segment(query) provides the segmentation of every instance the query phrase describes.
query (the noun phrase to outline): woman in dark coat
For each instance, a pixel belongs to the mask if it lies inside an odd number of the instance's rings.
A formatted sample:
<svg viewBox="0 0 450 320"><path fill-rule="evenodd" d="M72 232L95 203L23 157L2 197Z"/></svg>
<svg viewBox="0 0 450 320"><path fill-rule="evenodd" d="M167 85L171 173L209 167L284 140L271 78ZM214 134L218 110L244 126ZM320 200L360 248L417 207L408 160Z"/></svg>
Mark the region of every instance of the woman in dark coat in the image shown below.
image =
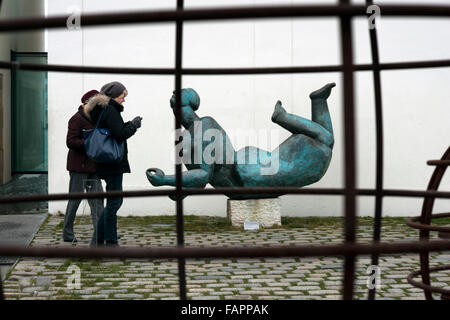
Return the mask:
<svg viewBox="0 0 450 320"><path fill-rule="evenodd" d="M81 99L82 103L77 112L69 119L66 141L67 146L69 150L67 158L67 169L70 175L69 192L82 192L85 190L88 192L103 192L101 182L95 172L94 163L87 157L84 144L83 130L93 129L94 127L85 113L84 108L89 100L94 96L99 93L97 90L91 90L83 95ZM78 242L74 234L73 229L74 222L81 199L71 199L68 202L65 214L62 237L65 242ZM96 230L98 220L103 210L103 199L89 199L88 201L90 208L94 232L91 243L95 243L96 239Z"/></svg>
<svg viewBox="0 0 450 320"><path fill-rule="evenodd" d="M98 127L108 129L113 137L119 142L124 142L124 155L122 159L119 163L95 163L95 170L99 177L106 181L106 191L122 191L123 174L131 172L127 156L128 152L126 140L133 136L141 125L142 117L136 117L132 121L124 122L121 113L124 109L123 104L128 93L124 85L118 82L112 82L103 86L100 93L91 99L85 109L86 113L94 124L98 122ZM105 245L118 246L117 233L117 213L123 202L123 197L107 198L106 205L98 222L97 239L97 245Z"/></svg>

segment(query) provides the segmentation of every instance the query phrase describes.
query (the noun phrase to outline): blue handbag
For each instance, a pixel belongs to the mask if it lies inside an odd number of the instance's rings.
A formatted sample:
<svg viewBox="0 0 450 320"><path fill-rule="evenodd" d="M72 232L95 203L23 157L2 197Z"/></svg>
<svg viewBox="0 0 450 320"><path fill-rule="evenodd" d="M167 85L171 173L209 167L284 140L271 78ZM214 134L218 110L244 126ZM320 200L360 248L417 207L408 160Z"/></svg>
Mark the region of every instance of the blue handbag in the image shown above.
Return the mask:
<svg viewBox="0 0 450 320"><path fill-rule="evenodd" d="M87 130L83 130L84 142L87 156L95 162L100 163L117 163L121 161L124 155L124 142L118 143L111 135L108 129L102 128L97 128L100 122L105 108L103 108L96 125L94 129Z"/></svg>

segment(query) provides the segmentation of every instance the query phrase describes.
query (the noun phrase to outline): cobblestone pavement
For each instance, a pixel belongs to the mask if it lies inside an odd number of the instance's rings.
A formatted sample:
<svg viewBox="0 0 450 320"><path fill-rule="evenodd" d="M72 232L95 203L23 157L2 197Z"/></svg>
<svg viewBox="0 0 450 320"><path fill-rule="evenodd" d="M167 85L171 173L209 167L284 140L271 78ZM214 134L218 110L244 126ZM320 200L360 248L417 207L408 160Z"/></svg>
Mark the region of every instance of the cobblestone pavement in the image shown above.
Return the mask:
<svg viewBox="0 0 450 320"><path fill-rule="evenodd" d="M178 299L177 260L148 260L130 259L78 260L26 258L20 260L4 283L4 290L6 299ZM340 299L343 275L343 259L332 257L316 258L234 259L190 259L186 260L187 291L188 299L198 300L209 299ZM312 229L303 228L291 229L267 229L263 231L229 231L216 233L208 232L201 233L185 232L186 246L230 246L315 244L338 243L342 241L342 230L334 227L316 227ZM384 255L380 257L381 277L381 287L377 292L377 299L404 299L424 300L423 291L408 284L406 278L409 273L419 269L418 254ZM176 244L175 231L164 231L161 225L119 227L120 243L124 246L172 246ZM71 246L60 239L63 217L52 215L41 228L31 245ZM382 241L405 241L418 239L418 232L401 223L383 226ZM355 282L355 299L367 299L367 269L370 265L370 256L360 256L357 261L357 276ZM76 246L88 246L92 231L89 219L74 226L79 241ZM449 288L450 284L450 271L432 273L432 285ZM431 265L450 264L450 252L431 253ZM67 283L74 284L70 267L73 263L81 269L81 288L68 288ZM358 226L358 241L365 242L371 241L372 226Z"/></svg>

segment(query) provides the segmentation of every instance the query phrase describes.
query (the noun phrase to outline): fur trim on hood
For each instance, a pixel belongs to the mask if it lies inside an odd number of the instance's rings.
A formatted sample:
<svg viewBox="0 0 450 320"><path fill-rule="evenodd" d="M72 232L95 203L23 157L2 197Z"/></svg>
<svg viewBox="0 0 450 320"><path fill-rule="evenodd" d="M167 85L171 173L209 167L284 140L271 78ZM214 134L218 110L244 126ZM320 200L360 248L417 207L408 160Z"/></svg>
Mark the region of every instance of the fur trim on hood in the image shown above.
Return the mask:
<svg viewBox="0 0 450 320"><path fill-rule="evenodd" d="M94 109L96 105L99 105L104 108L108 105L111 98L105 95L101 94L97 94L91 98L85 106L83 111L87 118L91 119L90 112Z"/></svg>

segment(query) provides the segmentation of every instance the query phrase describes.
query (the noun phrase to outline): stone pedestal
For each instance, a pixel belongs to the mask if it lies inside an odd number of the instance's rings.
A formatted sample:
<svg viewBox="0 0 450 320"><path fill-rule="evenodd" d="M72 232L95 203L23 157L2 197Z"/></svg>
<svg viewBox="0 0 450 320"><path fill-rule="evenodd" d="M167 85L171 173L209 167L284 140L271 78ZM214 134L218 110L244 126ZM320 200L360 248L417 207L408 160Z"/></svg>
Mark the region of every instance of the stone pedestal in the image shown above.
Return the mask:
<svg viewBox="0 0 450 320"><path fill-rule="evenodd" d="M243 226L245 221L249 221L258 222L261 227L281 226L281 199L277 198L269 198L265 199L232 200L228 198L227 202L227 217L231 220L232 226L241 227Z"/></svg>

